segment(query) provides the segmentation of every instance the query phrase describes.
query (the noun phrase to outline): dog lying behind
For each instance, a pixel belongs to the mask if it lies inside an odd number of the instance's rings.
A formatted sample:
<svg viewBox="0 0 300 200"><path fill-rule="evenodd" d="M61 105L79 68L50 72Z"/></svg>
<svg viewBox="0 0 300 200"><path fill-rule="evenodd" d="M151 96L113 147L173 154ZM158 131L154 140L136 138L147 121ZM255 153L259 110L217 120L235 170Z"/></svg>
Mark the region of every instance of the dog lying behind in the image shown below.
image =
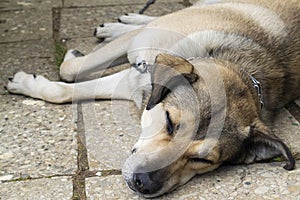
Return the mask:
<svg viewBox="0 0 300 200"><path fill-rule="evenodd" d="M120 17L121 23L103 24L94 31L96 36L112 42L86 56L76 57L79 53L70 49L60 69L61 78L67 81L74 81L77 76L83 76L128 60L133 67L109 76L85 82L75 83L52 82L40 76L30 75L23 72L17 73L7 86L9 92L22 94L54 103L60 103L93 98L131 99L139 106L141 106L145 89L150 96L141 118L142 134L132 150L132 154L124 164L123 175L130 188L145 197L155 197L170 191L185 183L195 175L214 170L224 163L250 163L267 160L281 154L288 160L284 168L288 170L294 169L295 162L289 149L265 124L267 117L260 113L274 113L286 104L300 96L300 0L285 1L277 0L225 0L223 1L207 1L202 4L198 3L192 7L158 18L131 14Z"/></svg>

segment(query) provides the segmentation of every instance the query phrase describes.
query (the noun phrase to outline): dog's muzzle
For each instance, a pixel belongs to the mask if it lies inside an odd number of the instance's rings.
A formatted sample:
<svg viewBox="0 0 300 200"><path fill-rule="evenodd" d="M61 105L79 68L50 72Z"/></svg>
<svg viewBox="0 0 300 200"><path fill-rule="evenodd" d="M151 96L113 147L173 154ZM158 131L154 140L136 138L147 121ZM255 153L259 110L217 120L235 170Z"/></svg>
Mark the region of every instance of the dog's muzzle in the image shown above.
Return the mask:
<svg viewBox="0 0 300 200"><path fill-rule="evenodd" d="M132 183L133 188L132 189L140 193L145 195L154 194L158 192L162 187L163 183L159 180L155 180L154 178L155 176L155 172L148 172L146 173L134 173L132 177Z"/></svg>
<svg viewBox="0 0 300 200"><path fill-rule="evenodd" d="M145 197L150 196L156 196L156 194L160 193L160 192L164 186L164 183L167 171L167 168L160 169L152 171L150 171L147 169L143 167L137 167L132 171L126 171L122 170L125 180L130 189L131 189L136 192Z"/></svg>

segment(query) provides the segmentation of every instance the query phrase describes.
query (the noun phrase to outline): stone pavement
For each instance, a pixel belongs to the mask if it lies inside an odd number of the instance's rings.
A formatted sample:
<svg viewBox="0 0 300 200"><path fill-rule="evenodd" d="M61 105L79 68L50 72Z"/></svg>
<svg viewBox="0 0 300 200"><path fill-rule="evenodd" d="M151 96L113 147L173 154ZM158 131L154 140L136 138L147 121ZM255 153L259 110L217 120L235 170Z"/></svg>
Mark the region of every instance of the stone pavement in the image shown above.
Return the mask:
<svg viewBox="0 0 300 200"><path fill-rule="evenodd" d="M43 75L52 80L58 80L58 68L55 63L61 46L69 48L77 48L86 54L95 47L97 42L92 36L93 30L96 25L110 21L115 21L118 16L128 12L138 12L143 6L146 0L4 0L0 0L0 7L0 96L0 199L140 199L126 185L121 175L120 169L132 146L138 138L140 128L138 111L132 102L124 101L104 101L88 102L77 105L73 104L55 105L18 95L10 95L3 88L9 77L19 70ZM300 157L297 155L297 168L293 171L285 171L282 167L283 163L277 162L244 166L225 166L214 172L196 177L186 185L159 199L300 199ZM282 111L276 122L275 132L289 145L294 153L300 153L300 137L299 112L300 100L286 109ZM183 8L182 0L158 0L158 2L149 8L146 13L153 15L162 15Z"/></svg>

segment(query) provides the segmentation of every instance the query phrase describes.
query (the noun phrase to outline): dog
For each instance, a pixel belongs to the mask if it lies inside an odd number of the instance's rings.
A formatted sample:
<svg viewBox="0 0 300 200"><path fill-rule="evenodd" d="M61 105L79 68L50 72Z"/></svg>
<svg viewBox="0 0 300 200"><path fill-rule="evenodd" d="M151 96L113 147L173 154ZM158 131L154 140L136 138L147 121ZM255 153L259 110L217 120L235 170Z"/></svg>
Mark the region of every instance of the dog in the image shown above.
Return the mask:
<svg viewBox="0 0 300 200"><path fill-rule="evenodd" d="M135 14L127 14L119 18L120 23L110 23L101 25L95 29L95 36L109 43L85 56L74 50L68 51L60 68L60 77L67 82L52 82L43 77L19 72L9 82L7 87L10 92L24 95L54 103L62 103L93 98L100 99L132 99L140 108L148 95L141 117L142 134L132 150L132 154L126 161L122 169L124 177L129 187L141 195L148 198L159 196L171 191L190 180L193 176L211 171L225 163L242 164L268 160L281 154L288 161L284 167L287 171L295 168L295 161L290 150L284 142L274 135L268 125L270 117L286 104L300 96L300 0L285 1L277 0L212 0L197 3L191 7L160 17L153 17ZM75 83L68 83L109 66L129 62L132 67L111 75L88 81Z"/></svg>

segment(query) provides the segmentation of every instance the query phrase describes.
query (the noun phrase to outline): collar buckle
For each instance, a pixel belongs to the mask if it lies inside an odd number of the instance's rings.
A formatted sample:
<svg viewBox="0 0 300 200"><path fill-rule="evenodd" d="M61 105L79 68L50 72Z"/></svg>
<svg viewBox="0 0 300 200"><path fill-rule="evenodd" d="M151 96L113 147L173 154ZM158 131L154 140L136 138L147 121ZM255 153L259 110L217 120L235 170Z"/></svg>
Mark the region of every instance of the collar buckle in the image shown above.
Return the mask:
<svg viewBox="0 0 300 200"><path fill-rule="evenodd" d="M142 74L151 72L150 65L149 63L144 60L140 61L142 62L132 64L132 68L133 67Z"/></svg>

